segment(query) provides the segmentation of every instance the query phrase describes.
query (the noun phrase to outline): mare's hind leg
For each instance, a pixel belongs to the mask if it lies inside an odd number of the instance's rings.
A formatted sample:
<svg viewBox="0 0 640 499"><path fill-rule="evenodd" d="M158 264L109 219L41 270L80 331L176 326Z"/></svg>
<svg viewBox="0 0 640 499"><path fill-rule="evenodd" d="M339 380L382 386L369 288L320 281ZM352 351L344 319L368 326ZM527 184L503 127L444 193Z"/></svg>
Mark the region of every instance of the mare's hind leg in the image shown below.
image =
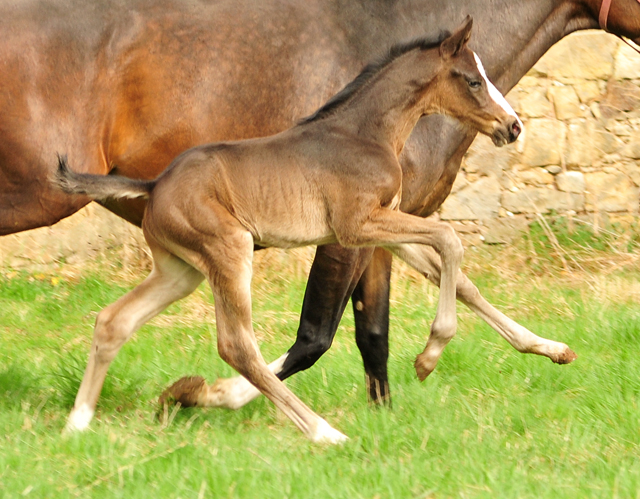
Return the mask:
<svg viewBox="0 0 640 499"><path fill-rule="evenodd" d="M389 326L389 297L392 256L388 251L377 247L372 258L359 281L352 295L352 300L356 331L355 335L357 345L361 353L364 365L367 394L370 401L375 404L385 405L391 402L388 379L387 367L389 352L388 344Z"/></svg>
<svg viewBox="0 0 640 499"><path fill-rule="evenodd" d="M243 229L231 230L227 224L224 234L209 241L204 245L206 253L202 255L215 300L218 346L220 357L246 378L290 418L299 429L310 439L315 442L337 443L346 440L345 436L333 428L298 399L268 367L261 354L252 328L250 283L252 274L253 241L251 235Z"/></svg>
<svg viewBox="0 0 640 499"><path fill-rule="evenodd" d="M83 430L87 428L93 416L99 395L109 366L121 347L139 327L166 308L171 303L190 294L203 279L202 274L186 263L162 249L150 244L154 260L153 269L148 277L134 289L101 311L97 318L87 367L66 427L66 431Z"/></svg>
<svg viewBox="0 0 640 499"><path fill-rule="evenodd" d="M460 271L458 275L456 286L457 298L491 326L495 330L512 346L521 353L531 353L547 357L554 362L560 364L568 364L578 357L566 344L546 339L538 336L503 314L490 304L481 294L476 286ZM407 245L405 251L413 253L415 259L420 259L421 274L434 283L439 286L441 266L441 260L437 253L431 247L415 245Z"/></svg>

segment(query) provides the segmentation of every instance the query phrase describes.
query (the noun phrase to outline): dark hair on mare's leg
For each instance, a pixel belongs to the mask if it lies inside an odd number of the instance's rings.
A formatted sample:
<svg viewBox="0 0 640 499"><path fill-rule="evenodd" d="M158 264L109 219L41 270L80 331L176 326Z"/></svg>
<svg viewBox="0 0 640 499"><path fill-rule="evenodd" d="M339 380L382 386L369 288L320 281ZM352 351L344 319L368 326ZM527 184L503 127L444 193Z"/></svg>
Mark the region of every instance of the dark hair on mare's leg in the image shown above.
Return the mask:
<svg viewBox="0 0 640 499"><path fill-rule="evenodd" d="M363 360L368 398L373 404L390 405L391 401L387 372L389 323L389 285L392 255L387 250L366 248L358 250L346 249L337 245L326 245L318 248L311 270L302 308L300 325L295 343L291 348L281 370L277 375L282 380L313 365L330 347L349 298L352 297L356 334L356 342ZM318 274L331 277L331 287L316 286Z"/></svg>
<svg viewBox="0 0 640 499"><path fill-rule="evenodd" d="M354 313L356 342L362 356L365 371L367 395L370 402L377 405L391 405L391 398L388 379L387 364L389 353L389 298L392 254L378 247L353 292L352 299Z"/></svg>
<svg viewBox="0 0 640 499"><path fill-rule="evenodd" d="M301 320L295 343L291 348L281 370L277 375L280 379L284 379L300 371L311 367L330 347L347 304L365 268L369 264L373 248L346 249L338 245L327 245L318 247L314 261L310 271L309 282L305 292L301 315ZM326 284L329 279L332 286L317 286L321 282ZM318 279L322 275L322 280Z"/></svg>

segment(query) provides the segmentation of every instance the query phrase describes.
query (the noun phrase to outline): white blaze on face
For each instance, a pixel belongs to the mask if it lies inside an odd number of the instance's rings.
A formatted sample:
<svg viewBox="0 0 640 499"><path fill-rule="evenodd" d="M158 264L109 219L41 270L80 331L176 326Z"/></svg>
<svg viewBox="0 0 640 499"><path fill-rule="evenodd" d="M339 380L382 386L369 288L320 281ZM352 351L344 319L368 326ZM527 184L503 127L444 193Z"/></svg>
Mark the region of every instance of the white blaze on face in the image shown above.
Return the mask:
<svg viewBox="0 0 640 499"><path fill-rule="evenodd" d="M477 54L474 51L474 57L479 71L486 83L490 97L508 114L516 118L522 131L524 128L522 122L518 116L502 94L490 81L487 76L481 61Z"/></svg>

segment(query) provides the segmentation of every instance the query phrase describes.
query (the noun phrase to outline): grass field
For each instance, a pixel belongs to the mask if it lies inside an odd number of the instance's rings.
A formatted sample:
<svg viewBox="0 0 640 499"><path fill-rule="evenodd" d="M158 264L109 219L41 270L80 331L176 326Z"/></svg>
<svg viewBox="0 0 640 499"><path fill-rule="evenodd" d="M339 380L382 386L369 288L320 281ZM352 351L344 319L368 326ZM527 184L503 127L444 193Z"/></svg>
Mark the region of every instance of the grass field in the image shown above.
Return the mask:
<svg viewBox="0 0 640 499"><path fill-rule="evenodd" d="M464 266L487 297L500 309L536 333L569 344L580 357L570 366L556 366L547 359L519 354L460 304L458 334L448 347L435 372L423 383L417 382L411 362L423 347L437 299L437 290L400 265L394 271L390 370L393 409L374 409L367 406L361 362L353 337L353 315L346 313L332 349L312 369L287 380L293 391L351 440L345 446L329 447L310 444L264 397L237 411L185 409L156 418L156 399L164 387L184 374L203 374L209 381L234 374L216 355L213 304L205 287L140 330L112 365L90 432L65 438L60 435L84 369L95 313L129 289L138 279L134 272L103 263L82 269L56 268L38 274L0 269L0 497L325 498L572 497L615 498L640 497L640 253L631 237L603 236L596 239L584 231L572 235L558 227L556 241L549 241L545 230L535 229L514 248L494 247L467 251ZM300 260L275 253L259 258L254 285L254 320L264 356L271 361L292 344L305 283Z"/></svg>

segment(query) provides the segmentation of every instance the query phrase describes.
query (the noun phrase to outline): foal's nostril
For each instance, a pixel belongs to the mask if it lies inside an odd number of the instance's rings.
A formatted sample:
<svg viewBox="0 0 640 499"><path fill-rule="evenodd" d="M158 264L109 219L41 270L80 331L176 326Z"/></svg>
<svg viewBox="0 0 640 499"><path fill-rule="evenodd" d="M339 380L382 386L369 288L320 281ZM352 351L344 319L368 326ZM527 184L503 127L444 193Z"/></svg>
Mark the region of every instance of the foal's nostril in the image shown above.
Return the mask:
<svg viewBox="0 0 640 499"><path fill-rule="evenodd" d="M515 121L511 124L509 132L510 136L510 141L512 142L516 140L520 134L521 132L521 127L518 121L514 120Z"/></svg>

